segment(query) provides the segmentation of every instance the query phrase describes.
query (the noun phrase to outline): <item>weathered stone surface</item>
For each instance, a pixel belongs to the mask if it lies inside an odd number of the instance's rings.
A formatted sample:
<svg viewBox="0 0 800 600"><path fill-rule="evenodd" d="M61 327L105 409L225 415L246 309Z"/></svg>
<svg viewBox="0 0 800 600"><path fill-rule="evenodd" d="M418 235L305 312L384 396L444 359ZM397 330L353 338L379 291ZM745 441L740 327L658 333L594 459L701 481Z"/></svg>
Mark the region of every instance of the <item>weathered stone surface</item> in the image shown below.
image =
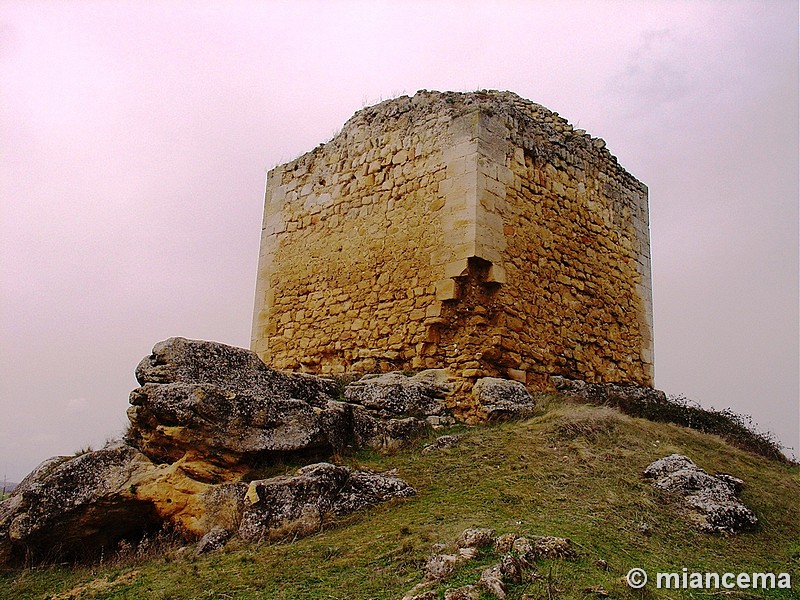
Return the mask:
<svg viewBox="0 0 800 600"><path fill-rule="evenodd" d="M508 533L498 536L494 541L494 547L496 551L501 553L505 553L509 552L512 548L514 543L520 536L516 534L512 533Z"/></svg>
<svg viewBox="0 0 800 600"><path fill-rule="evenodd" d="M565 559L572 560L577 558L577 554L572 545L570 539L553 536L538 536L530 539L531 548L525 553L524 558L529 561L544 559Z"/></svg>
<svg viewBox="0 0 800 600"><path fill-rule="evenodd" d="M514 583L519 583L522 581L524 573L525 565L518 557L510 554L506 554L502 558L499 564L499 569L504 581Z"/></svg>
<svg viewBox="0 0 800 600"><path fill-rule="evenodd" d="M434 586L434 581L426 579L416 585L403 596L402 600L436 600L437 596L435 591L429 588Z"/></svg>
<svg viewBox="0 0 800 600"><path fill-rule="evenodd" d="M450 577L459 565L478 557L480 548L493 545L495 551L503 554L500 561L483 570L480 577L475 584L445 591L445 598L478 598L481 591L497 598L507 598L507 584L520 584L532 577L535 561L541 559L576 559L578 556L569 539L550 536L536 536L530 538L512 533L503 534L495 538L494 530L486 528L468 528L461 533L455 543L456 554L447 554L443 552L448 546L444 544L434 544L435 553L429 557L425 565L423 581L405 595L404 600L422 597L418 594L424 590L429 591L432 586Z"/></svg>
<svg viewBox="0 0 800 600"><path fill-rule="evenodd" d="M424 419L414 417L396 418L383 418L376 412L357 405L347 405L347 409L350 413L352 442L355 447L370 447L383 450L395 450L427 431L428 425Z"/></svg>
<svg viewBox="0 0 800 600"><path fill-rule="evenodd" d="M480 552L478 548L472 547L468 547L464 548L457 548L457 556L460 561L466 561L471 560L477 557Z"/></svg>
<svg viewBox="0 0 800 600"><path fill-rule="evenodd" d="M334 398L335 384L331 381L307 375L286 374L270 369L252 352L220 344L175 338L156 344L151 356L144 358L137 368L137 377L142 386L131 393L128 415L131 422L128 440L153 460L173 463L188 454L199 461L225 466L245 462L269 452L282 453L332 449L332 439L342 438L344 424L328 406Z"/></svg>
<svg viewBox="0 0 800 600"><path fill-rule="evenodd" d="M516 536L511 545L512 550L522 556L524 556L533 551L533 545L528 537L522 536Z"/></svg>
<svg viewBox="0 0 800 600"><path fill-rule="evenodd" d="M334 381L310 375L279 372L269 368L252 352L216 343L172 338L155 345L152 355L143 359L137 368L137 376L142 386L131 393L128 415L131 422L128 441L155 461L172 463L183 460L182 468L197 480L210 482L233 481L247 471L247 466L285 454L322 457L350 446L394 449L427 429L426 416L446 414L443 398L450 388L444 373L429 371L410 378L392 373L352 384L344 392L354 402L342 402L336 399L336 387Z"/></svg>
<svg viewBox="0 0 800 600"><path fill-rule="evenodd" d="M506 598L507 589L503 580L501 571L499 565L493 565L483 571L478 582L478 587L486 591L490 594L502 600Z"/></svg>
<svg viewBox="0 0 800 600"><path fill-rule="evenodd" d="M408 497L415 494L415 489L392 473L382 474L354 471L346 467L323 463L303 467L296 476L284 476L251 482L246 497L246 504L239 529L239 535L245 540L278 539L306 535L317 531L335 516L342 516L396 497Z"/></svg>
<svg viewBox="0 0 800 600"><path fill-rule="evenodd" d="M491 377L485 377L477 380L472 390L472 394L489 421L495 421L513 418L524 418L533 414L536 406L536 402L522 383L516 381Z"/></svg>
<svg viewBox="0 0 800 600"><path fill-rule="evenodd" d="M668 400L664 392L632 383L589 383L585 381L570 379L559 376L552 376L551 381L555 388L565 395L579 399L584 402L600 405L620 406L622 404L635 402L640 403L664 403Z"/></svg>
<svg viewBox="0 0 800 600"><path fill-rule="evenodd" d="M479 596L479 591L477 587L473 585L468 585L452 589L447 589L444 594L445 600L478 600Z"/></svg>
<svg viewBox="0 0 800 600"><path fill-rule="evenodd" d="M347 401L393 416L402 415L423 418L434 415L444 415L447 409L444 400L453 389L453 385L448 382L448 376L444 370L426 370L412 376L407 376L400 372L391 372L376 376L368 375L348 385L345 389L344 394Z"/></svg>
<svg viewBox="0 0 800 600"><path fill-rule="evenodd" d="M754 528L758 522L756 515L737 499L736 494L743 484L740 479L727 475L718 476L710 475L685 456L677 454L672 454L650 464L644 471L644 476L654 480L653 485L658 489L677 497L687 510L690 519L704 531L726 534L733 534Z"/></svg>
<svg viewBox="0 0 800 600"><path fill-rule="evenodd" d="M481 548L489 545L493 543L495 532L493 529L483 528L469 528L464 530L456 541L456 546L459 548Z"/></svg>
<svg viewBox="0 0 800 600"><path fill-rule="evenodd" d="M439 580L447 578L455 569L459 561L457 555L447 554L436 554L429 557L424 568L425 578L431 580Z"/></svg>
<svg viewBox="0 0 800 600"><path fill-rule="evenodd" d="M34 560L91 554L127 535L139 533L161 522L152 502L138 498L129 484L153 467L151 462L137 450L126 445L118 444L73 457L55 457L44 462L19 485L8 500L0 504L0 564L17 559L28 558Z"/></svg>
<svg viewBox="0 0 800 600"><path fill-rule="evenodd" d="M196 552L198 555L219 550L225 546L233 533L222 527L215 527L201 538L197 546Z"/></svg>
<svg viewBox="0 0 800 600"><path fill-rule="evenodd" d="M149 383L164 384L182 383L195 384L206 384L237 392L258 393L267 396L301 399L315 406L324 407L327 400L336 398L336 384L332 380L304 374L277 371L264 364L257 355L249 350L215 342L174 337L155 344L152 353L141 361L134 372L141 386Z"/></svg>

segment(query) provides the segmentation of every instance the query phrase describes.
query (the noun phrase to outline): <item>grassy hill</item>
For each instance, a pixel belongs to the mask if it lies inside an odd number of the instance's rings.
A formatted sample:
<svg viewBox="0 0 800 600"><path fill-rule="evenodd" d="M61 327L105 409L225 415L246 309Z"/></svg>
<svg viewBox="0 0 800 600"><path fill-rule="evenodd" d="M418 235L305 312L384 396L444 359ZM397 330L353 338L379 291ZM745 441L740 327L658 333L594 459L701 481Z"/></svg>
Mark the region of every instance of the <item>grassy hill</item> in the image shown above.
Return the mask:
<svg viewBox="0 0 800 600"><path fill-rule="evenodd" d="M235 541L219 553L196 557L194 551L158 548L146 559L111 557L102 565L79 567L51 567L0 574L0 598L96 598L342 599L399 598L422 579L422 567L434 543L452 543L465 527L491 527L500 532L569 537L580 554L577 561L554 560L536 563L540 579L510 587L508 598L555 599L600 598L604 591L612 598L800 598L800 477L797 466L778 462L732 447L721 438L673 425L629 417L611 408L569 404L545 398L540 416L521 422L458 430L465 435L457 447L421 455L422 439L411 448L392 455L364 453L342 459L346 464L378 470L394 468L419 491L415 498L386 504L336 523L316 535L290 543L248 546ZM730 537L702 533L689 526L678 508L640 475L650 462L672 453L685 454L709 473L727 472L743 479L746 486L740 497L759 517L758 530ZM744 592L655 590L653 585L638 591L628 589L622 580L631 567L641 567L652 574L658 571L765 572L791 572L794 590ZM477 560L466 563L437 589L441 599L446 588L477 582L481 570L498 559L486 550Z"/></svg>

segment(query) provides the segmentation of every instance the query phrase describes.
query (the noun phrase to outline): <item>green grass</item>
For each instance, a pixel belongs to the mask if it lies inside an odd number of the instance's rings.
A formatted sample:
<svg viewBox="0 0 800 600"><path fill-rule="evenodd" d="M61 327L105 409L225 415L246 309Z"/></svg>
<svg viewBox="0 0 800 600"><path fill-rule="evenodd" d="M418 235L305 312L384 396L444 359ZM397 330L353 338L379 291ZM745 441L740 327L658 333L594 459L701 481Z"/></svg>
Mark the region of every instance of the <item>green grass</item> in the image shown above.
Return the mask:
<svg viewBox="0 0 800 600"><path fill-rule="evenodd" d="M631 567L641 567L653 574L658 571L769 572L791 572L794 591L735 593L728 598L800 598L800 478L797 467L738 450L718 437L672 425L627 416L611 408L550 402L538 417L523 422L468 429L459 446L426 456L418 453L424 439L407 450L386 456L367 451L345 460L351 465L379 470L394 468L419 490L416 498L391 502L341 521L313 536L288 544L245 545L234 541L220 553L195 558L193 551L168 552L147 562L85 567L54 567L0 573L0 598L47 598L92 582L100 591L65 597L194 599L199 598L349 599L398 598L422 579L421 568L434 543L452 543L463 529L472 526L492 527L498 532L569 537L581 555L577 561L543 561L536 564L537 580L509 587L509 599L577 599L601 597L588 590L601 586L614 598L718 598L721 592L629 590L621 580ZM651 461L674 452L685 454L709 472L730 472L746 481L741 499L756 512L760 522L756 531L729 537L704 534L687 525L678 509L657 492L640 474ZM486 551L477 560L466 563L436 591L441 599L446 588L477 582L481 570L499 557ZM594 564L600 559L608 562L607 571Z"/></svg>

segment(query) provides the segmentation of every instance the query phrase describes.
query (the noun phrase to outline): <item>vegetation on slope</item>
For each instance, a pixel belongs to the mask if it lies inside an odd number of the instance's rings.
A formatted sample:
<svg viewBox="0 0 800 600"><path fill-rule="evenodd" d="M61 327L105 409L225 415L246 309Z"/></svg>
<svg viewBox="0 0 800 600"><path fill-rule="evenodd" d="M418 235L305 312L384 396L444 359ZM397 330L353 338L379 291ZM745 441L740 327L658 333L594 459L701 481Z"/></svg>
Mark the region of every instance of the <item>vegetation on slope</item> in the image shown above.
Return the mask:
<svg viewBox="0 0 800 600"><path fill-rule="evenodd" d="M193 551L168 550L147 561L110 560L105 565L71 568L61 566L0 574L0 596L10 598L209 598L340 599L398 598L422 579L422 567L434 543L452 543L464 528L475 526L528 535L552 535L570 538L581 556L577 561L541 561L535 566L541 578L509 588L509 599L599 598L604 590L612 598L709 598L722 596L721 591L630 590L623 581L628 569L639 566L647 571L758 572L791 572L794 590L734 592L732 598L800 598L800 478L797 465L767 459L733 447L719 437L668 424L630 417L608 407L568 404L546 399L540 416L524 422L468 429L458 446L430 454L420 454L424 439L412 448L387 456L364 452L341 460L354 466L379 470L394 468L420 492L415 498L383 505L340 522L309 538L281 544L246 545L233 542L221 552L196 558ZM728 472L746 481L740 498L758 514L759 527L753 532L727 537L704 534L690 527L679 509L640 475L650 462L672 453L685 454L708 472ZM467 562L437 589L441 599L446 588L476 582L483 568L498 559L486 551L477 561Z"/></svg>

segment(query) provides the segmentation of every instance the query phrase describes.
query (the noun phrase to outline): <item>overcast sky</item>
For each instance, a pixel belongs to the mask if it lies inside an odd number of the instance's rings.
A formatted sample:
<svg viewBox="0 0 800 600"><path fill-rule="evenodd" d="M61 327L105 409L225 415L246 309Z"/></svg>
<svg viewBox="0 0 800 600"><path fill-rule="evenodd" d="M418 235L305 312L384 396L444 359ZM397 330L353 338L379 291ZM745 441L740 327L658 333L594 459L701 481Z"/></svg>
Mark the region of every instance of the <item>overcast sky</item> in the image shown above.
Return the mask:
<svg viewBox="0 0 800 600"><path fill-rule="evenodd" d="M800 447L798 416L798 10L796 1L742 2L546 2L524 1L197 2L0 1L0 476L16 482L46 457L101 443L122 431L135 366L159 340L178 335L248 347L257 262L265 171L326 141L362 106L421 89L468 91L483 88L510 90L545 106L606 141L623 166L649 186L655 323L656 385L670 394L683 394L706 405L746 413L789 446Z"/></svg>

